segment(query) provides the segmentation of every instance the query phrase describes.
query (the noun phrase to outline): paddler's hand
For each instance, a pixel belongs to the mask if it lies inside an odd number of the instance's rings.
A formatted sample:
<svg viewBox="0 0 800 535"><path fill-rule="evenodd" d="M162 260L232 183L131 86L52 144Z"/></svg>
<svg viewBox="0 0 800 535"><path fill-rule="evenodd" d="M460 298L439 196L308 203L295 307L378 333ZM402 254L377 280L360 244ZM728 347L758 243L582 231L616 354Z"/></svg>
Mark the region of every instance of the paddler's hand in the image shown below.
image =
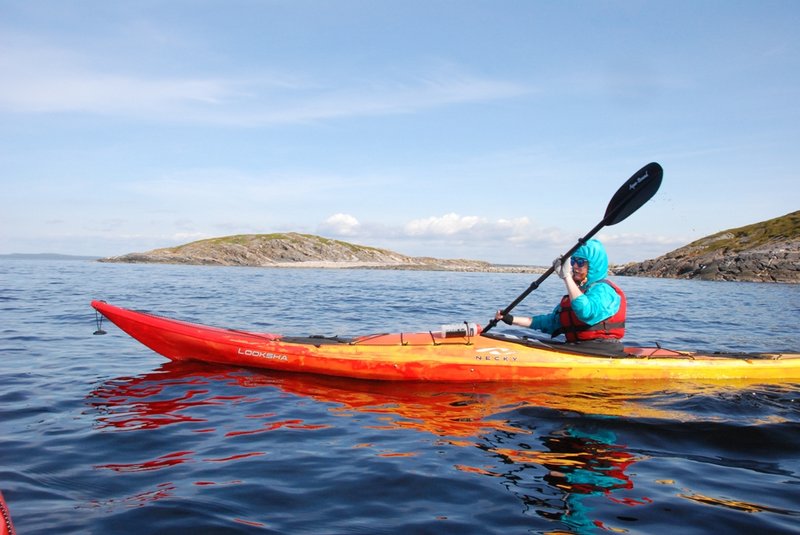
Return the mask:
<svg viewBox="0 0 800 535"><path fill-rule="evenodd" d="M569 258L565 260L562 256L558 256L553 262L553 268L555 273L563 280L567 279L572 277L572 267Z"/></svg>
<svg viewBox="0 0 800 535"><path fill-rule="evenodd" d="M510 314L503 314L503 310L499 310L496 312L495 319L497 321L502 321L508 325L513 325L514 317Z"/></svg>

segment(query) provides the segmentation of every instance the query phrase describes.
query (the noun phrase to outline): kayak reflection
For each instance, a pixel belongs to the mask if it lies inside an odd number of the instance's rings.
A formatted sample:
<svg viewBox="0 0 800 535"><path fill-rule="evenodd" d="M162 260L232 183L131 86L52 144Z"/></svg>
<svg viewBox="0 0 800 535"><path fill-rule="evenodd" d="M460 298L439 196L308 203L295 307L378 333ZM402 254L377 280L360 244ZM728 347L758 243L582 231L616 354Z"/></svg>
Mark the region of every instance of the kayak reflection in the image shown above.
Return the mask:
<svg viewBox="0 0 800 535"><path fill-rule="evenodd" d="M86 397L100 433L124 433L177 427L180 431L143 436L142 446L120 454L115 449L94 468L122 473L192 470L198 486L242 485L256 463L237 471L217 470L212 467L261 460L272 468L293 457L292 445L305 437L307 451L323 450L331 440L341 441L344 448L374 449L377 456L398 457L417 455L416 444L429 445L433 436L438 448L461 448L454 468L470 477L498 480L524 506L526 513L562 524L565 528L578 533L604 526L596 509L602 502L633 507L650 502L651 498L637 494L630 467L642 459L620 442L610 422L639 418L689 422L697 416L670 408L678 396L707 395L718 387L731 391L730 381L722 385L668 382L569 382L525 384L481 383L477 384L386 382L254 370L189 362L168 362L146 374L109 380L99 385ZM154 478L126 503L172 495L172 483ZM412 431L411 440L396 440L381 430ZM379 447L365 443L367 437L379 437ZM323 429L330 433L318 438L308 434ZM355 424L368 432L349 434ZM415 444L413 433L423 435ZM348 419L339 426L337 418Z"/></svg>
<svg viewBox="0 0 800 535"><path fill-rule="evenodd" d="M616 382L609 388L586 382L539 383L534 385L491 383L476 384L383 382L310 375L260 371L190 362L167 362L155 370L138 376L117 378L101 384L87 396L87 401L97 412L96 421L99 429L121 431L156 428L168 425L205 423L207 418L201 408L222 405L234 406L259 401L258 388L275 388L287 394L308 398L331 405L329 411L335 415L359 412L385 415L386 426L429 432L441 436L474 437L499 429L514 430L498 415L512 409L530 406L595 415L681 419L690 419L692 415L656 408L639 401L634 393L643 389L642 383L631 384ZM212 386L216 383L239 387L226 394ZM651 389L663 385L653 382Z"/></svg>

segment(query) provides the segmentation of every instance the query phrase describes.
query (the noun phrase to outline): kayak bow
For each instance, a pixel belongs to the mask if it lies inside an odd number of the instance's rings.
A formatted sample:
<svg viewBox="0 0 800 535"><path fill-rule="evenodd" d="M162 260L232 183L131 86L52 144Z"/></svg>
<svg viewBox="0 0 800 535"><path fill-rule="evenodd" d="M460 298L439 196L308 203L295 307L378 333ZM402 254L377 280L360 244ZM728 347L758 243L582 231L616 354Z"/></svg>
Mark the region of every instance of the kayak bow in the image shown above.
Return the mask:
<svg viewBox="0 0 800 535"><path fill-rule="evenodd" d="M707 354L648 347L625 347L625 355L608 355L581 351L580 346L502 334L480 334L480 329L465 328L456 332L435 331L420 333L377 334L352 338L291 337L206 326L162 317L119 307L100 301L92 301L92 306L122 330L152 350L173 361L194 360L210 363L375 380L480 382L485 381L505 381L509 382L580 379L622 380L641 379L759 379L777 381L800 379L800 354L755 353L739 354Z"/></svg>
<svg viewBox="0 0 800 535"><path fill-rule="evenodd" d="M12 522L10 514L6 503L3 496L2 492L0 492L0 535L16 535L16 532Z"/></svg>

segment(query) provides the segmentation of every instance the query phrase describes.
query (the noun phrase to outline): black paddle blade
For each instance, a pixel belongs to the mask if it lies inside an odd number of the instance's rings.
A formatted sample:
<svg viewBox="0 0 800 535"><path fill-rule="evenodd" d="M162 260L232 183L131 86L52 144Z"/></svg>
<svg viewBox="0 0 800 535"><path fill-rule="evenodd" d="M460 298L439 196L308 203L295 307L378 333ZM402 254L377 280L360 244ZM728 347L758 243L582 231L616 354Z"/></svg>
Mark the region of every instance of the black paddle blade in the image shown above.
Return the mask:
<svg viewBox="0 0 800 535"><path fill-rule="evenodd" d="M663 168L657 163L653 162L645 166L637 172L621 186L610 201L606 210L603 224L608 226L617 224L625 219L647 202L659 189L663 175Z"/></svg>

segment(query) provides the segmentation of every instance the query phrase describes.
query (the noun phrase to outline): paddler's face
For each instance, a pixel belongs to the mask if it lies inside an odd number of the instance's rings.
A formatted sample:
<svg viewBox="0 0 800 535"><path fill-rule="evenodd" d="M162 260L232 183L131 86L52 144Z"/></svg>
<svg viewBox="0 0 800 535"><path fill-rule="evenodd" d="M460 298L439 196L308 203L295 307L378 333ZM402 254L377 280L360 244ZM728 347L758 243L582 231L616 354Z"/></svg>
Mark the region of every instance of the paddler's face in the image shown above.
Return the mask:
<svg viewBox="0 0 800 535"><path fill-rule="evenodd" d="M576 284L581 285L586 279L588 275L589 264L586 259L579 258L571 257L572 275L573 279Z"/></svg>

